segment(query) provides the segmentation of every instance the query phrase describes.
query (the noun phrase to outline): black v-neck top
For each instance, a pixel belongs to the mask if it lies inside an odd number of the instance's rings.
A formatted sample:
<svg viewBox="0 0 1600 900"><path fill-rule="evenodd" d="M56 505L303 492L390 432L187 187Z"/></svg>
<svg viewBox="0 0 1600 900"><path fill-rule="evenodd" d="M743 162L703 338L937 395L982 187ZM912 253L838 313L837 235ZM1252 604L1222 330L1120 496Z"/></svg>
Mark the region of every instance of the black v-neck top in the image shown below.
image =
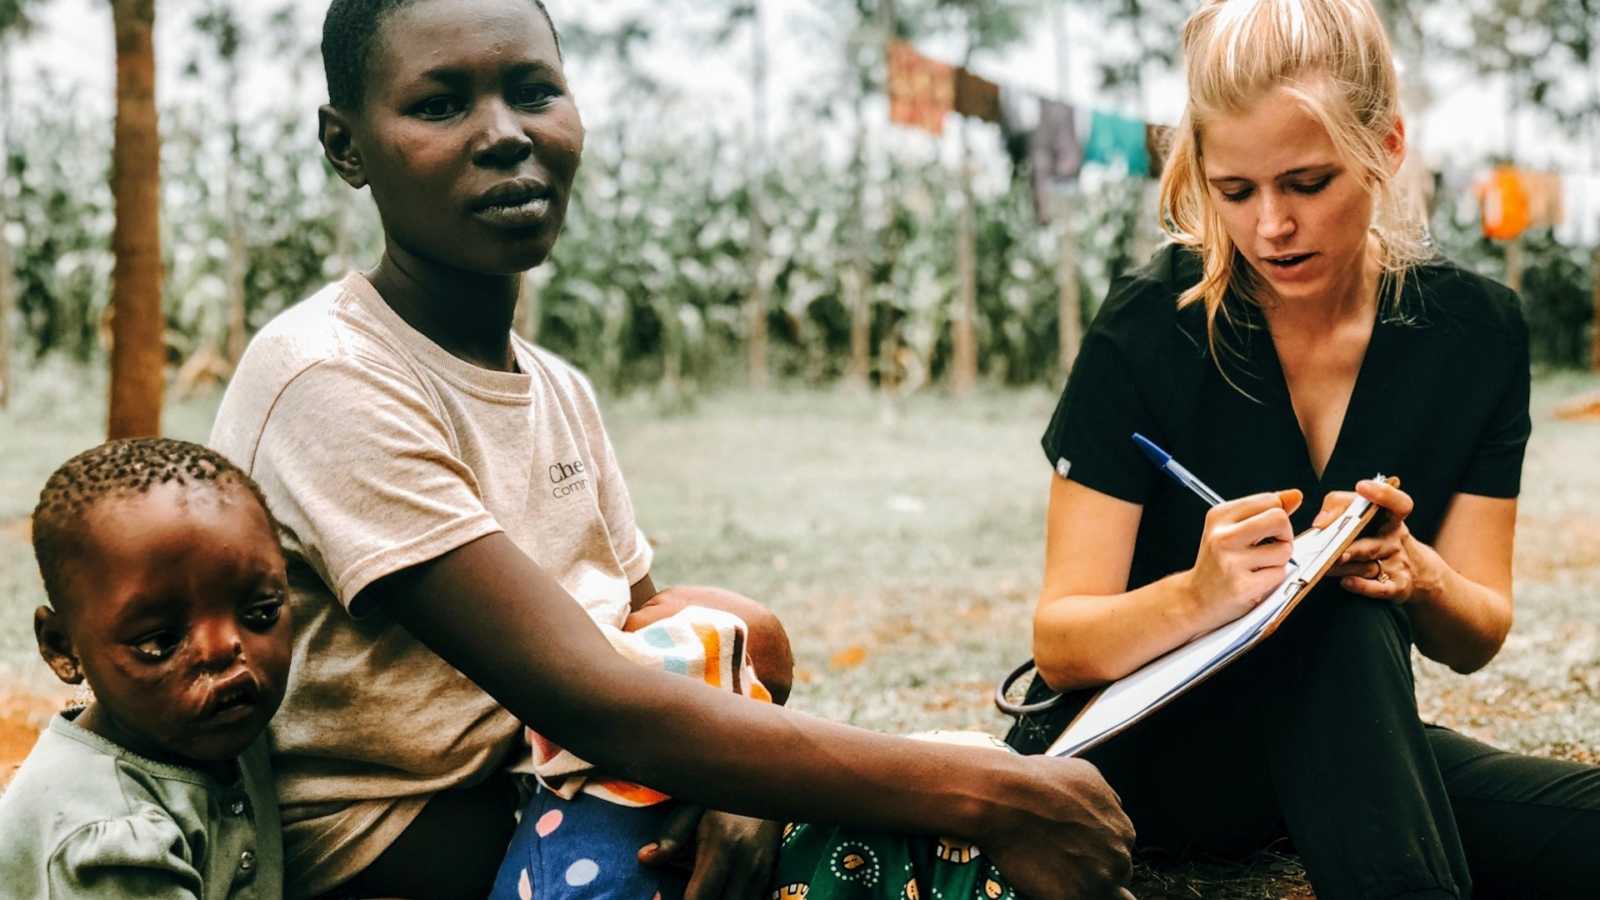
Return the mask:
<svg viewBox="0 0 1600 900"><path fill-rule="evenodd" d="M1116 283L1090 328L1041 445L1057 472L1094 490L1143 506L1128 588L1132 589L1193 565L1207 509L1203 501L1158 471L1131 442L1133 432L1143 433L1225 498L1290 487L1304 491L1306 500L1292 519L1297 532L1309 526L1328 490L1350 490L1358 480L1379 474L1399 476L1416 507L1407 524L1418 539L1432 544L1452 496L1459 493L1508 498L1517 496L1525 447L1530 433L1528 337L1518 298L1512 291L1441 258L1409 271L1399 304L1384 300L1334 448L1320 479L1314 472L1271 338L1258 309L1229 298L1237 326L1222 325L1219 353L1231 385L1209 356L1202 304L1178 310L1176 298L1202 274L1197 254L1168 244L1147 266Z"/></svg>

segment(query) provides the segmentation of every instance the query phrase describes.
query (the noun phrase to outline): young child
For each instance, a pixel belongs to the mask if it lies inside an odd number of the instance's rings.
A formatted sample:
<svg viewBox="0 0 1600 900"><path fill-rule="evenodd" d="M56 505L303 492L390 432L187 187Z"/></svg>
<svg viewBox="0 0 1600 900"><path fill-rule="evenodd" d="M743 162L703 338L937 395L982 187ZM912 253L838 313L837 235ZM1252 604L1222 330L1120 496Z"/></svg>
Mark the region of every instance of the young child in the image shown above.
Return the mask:
<svg viewBox="0 0 1600 900"><path fill-rule="evenodd" d="M594 624L619 628L661 592L590 383L567 363L510 333L522 273L546 260L559 235L581 156L585 132L566 78L555 28L537 0L333 0L323 30L330 102L319 110L323 153L342 180L371 192L386 234L384 256L369 273L353 273L279 316L252 339L222 402L210 443L256 479L282 527L296 619L296 684L271 728L284 825L285 868L294 896L478 897L489 894L517 821L513 774L532 773L532 757L519 742L523 724L606 773L717 810L981 840L988 860L1034 897L1117 897L1129 870L1127 824L1093 767L893 739L788 712L626 660ZM779 825L715 811L692 828L697 895L765 895Z"/></svg>
<svg viewBox="0 0 1600 900"><path fill-rule="evenodd" d="M0 883L12 897L278 898L283 891L280 822L263 735L284 694L292 654L285 566L270 515L254 482L219 454L194 444L164 438L110 442L73 457L49 477L33 517L33 543L50 604L35 611L35 629L41 654L58 677L71 685L87 681L95 697L87 707L55 716L0 800Z"/></svg>

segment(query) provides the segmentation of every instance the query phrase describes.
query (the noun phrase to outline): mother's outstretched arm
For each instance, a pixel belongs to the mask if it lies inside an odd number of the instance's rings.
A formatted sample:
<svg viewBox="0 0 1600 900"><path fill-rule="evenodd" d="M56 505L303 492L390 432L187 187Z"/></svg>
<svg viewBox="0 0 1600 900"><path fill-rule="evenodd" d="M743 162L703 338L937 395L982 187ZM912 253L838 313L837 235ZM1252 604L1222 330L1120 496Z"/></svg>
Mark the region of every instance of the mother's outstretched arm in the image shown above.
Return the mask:
<svg viewBox="0 0 1600 900"><path fill-rule="evenodd" d="M1036 897L1125 897L1133 831L1114 794L1093 767L1081 761L1018 756L888 737L740 698L665 672L641 669L616 654L581 607L503 533L494 533L379 581L362 592L361 602L374 603L537 731L608 771L703 805L765 818L840 823L862 828L958 837L981 845L1023 896Z"/></svg>

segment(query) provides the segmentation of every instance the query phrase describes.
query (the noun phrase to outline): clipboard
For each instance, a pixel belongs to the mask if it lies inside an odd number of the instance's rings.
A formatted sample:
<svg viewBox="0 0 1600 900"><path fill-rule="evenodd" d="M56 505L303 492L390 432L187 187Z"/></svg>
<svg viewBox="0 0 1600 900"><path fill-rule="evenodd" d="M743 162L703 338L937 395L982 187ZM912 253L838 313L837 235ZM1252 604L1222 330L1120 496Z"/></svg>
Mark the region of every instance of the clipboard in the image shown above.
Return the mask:
<svg viewBox="0 0 1600 900"><path fill-rule="evenodd" d="M1291 567L1282 582L1249 612L1234 621L1195 638L1097 691L1045 752L1053 756L1075 756L1104 742L1162 707L1218 671L1270 636L1319 581L1376 515L1378 508L1359 495L1334 523L1320 529L1308 529L1294 539L1294 557L1301 565ZM1374 480L1398 481L1378 475Z"/></svg>

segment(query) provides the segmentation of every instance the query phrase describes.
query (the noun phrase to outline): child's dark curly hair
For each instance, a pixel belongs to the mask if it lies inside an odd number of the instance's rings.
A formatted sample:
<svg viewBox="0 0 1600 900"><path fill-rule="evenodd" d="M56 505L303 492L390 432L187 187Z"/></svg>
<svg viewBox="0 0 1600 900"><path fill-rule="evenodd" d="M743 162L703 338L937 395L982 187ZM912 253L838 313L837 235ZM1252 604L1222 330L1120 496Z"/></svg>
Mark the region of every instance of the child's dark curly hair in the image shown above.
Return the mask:
<svg viewBox="0 0 1600 900"><path fill-rule="evenodd" d="M54 606L64 594L62 581L66 564L82 549L86 515L97 503L117 497L145 492L153 486L172 482L182 485L240 486L258 501L276 532L277 525L258 486L249 476L215 451L194 443L164 438L141 438L107 442L67 460L47 480L33 514L32 543L46 590Z"/></svg>
<svg viewBox="0 0 1600 900"><path fill-rule="evenodd" d="M367 65L373 46L385 17L417 0L332 0L324 20L321 49L331 105L344 110L360 110L365 96ZM546 20L555 36L558 55L560 51L559 32L542 0L530 0Z"/></svg>

